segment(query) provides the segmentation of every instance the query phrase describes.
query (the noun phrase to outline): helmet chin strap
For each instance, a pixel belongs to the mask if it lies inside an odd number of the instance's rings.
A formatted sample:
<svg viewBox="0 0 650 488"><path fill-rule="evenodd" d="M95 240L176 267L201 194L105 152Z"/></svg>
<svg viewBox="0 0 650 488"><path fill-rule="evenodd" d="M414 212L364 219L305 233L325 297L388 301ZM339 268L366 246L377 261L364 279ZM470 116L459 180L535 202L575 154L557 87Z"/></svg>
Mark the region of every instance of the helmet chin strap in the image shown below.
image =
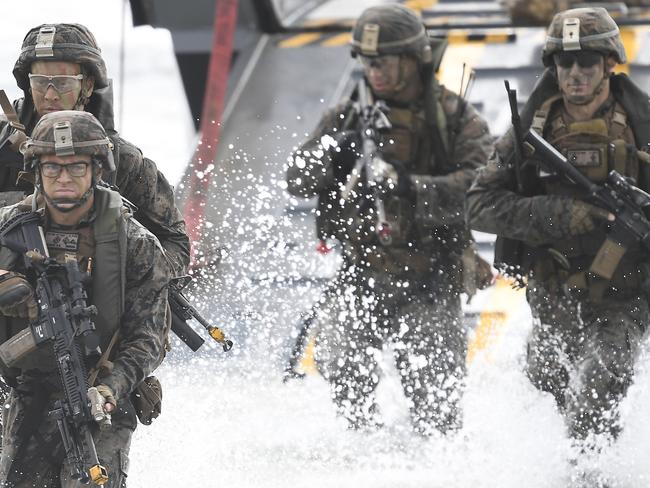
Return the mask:
<svg viewBox="0 0 650 488"><path fill-rule="evenodd" d="M91 186L80 198L76 199L60 198L56 199L49 196L44 190L42 185L42 181L40 176L40 172L37 172L37 178L35 186L39 193L41 193L48 204L58 211L64 213L68 213L85 204L94 193L96 182L94 173L93 172Z"/></svg>
<svg viewBox="0 0 650 488"><path fill-rule="evenodd" d="M400 94L406 90L413 79L407 79L405 72L406 70L404 64L404 57L402 54L399 59L398 72L398 80L395 86L390 93L386 98L397 98ZM419 77L419 72L415 75Z"/></svg>

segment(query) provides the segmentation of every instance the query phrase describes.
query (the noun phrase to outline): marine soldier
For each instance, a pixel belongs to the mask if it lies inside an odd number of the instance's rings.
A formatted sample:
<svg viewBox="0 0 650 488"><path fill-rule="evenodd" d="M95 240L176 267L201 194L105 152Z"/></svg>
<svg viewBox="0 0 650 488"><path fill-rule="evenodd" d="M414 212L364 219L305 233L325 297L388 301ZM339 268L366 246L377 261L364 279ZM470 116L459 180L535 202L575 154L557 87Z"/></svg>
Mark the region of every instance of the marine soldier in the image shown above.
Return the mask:
<svg viewBox="0 0 650 488"><path fill-rule="evenodd" d="M173 188L151 160L145 157L137 147L120 137L114 128L112 90L103 58L92 33L84 26L77 24L45 24L31 29L27 34L13 72L18 85L24 92L24 97L14 102L17 117L7 114L11 123L0 124L0 161L4 163L0 169L0 198L2 205L15 203L24 197L25 192L31 193L31 183L24 178L17 180L20 162L16 165L16 152L25 134L29 135L39 118L48 113L59 110L85 110L95 115L105 128L112 142L116 169L104 172L103 178L136 207L135 217L159 238L173 265L175 275L184 275L189 261L190 246L183 219L175 205ZM13 168L9 160L14 159Z"/></svg>
<svg viewBox="0 0 650 488"><path fill-rule="evenodd" d="M112 426L106 430L91 428L100 462L107 469L109 480L105 487L121 488L126 486L129 446L136 423L136 413L131 395L160 363L163 357L166 332L167 287L171 270L158 240L134 219L118 193L97 185L104 171L114 171L112 143L95 117L83 111L55 111L40 118L25 145L25 167L34 170L36 192L20 203L0 209L0 227L17 214L34 210L40 215L50 257L62 262L66 259L76 259L83 270L92 269L90 283L85 287L90 302L98 308L95 323L101 348L108 359L95 384L105 400L104 409L112 414ZM50 343L46 342L11 363L11 391L5 416L0 464L0 485L8 487L78 487L81 483L71 479L56 420L48 414L56 400L62 397L62 388ZM0 250L0 315L4 342L28 326L27 319L34 320L38 311L32 292L22 293L34 285L33 277L18 254L3 246Z"/></svg>
<svg viewBox="0 0 650 488"><path fill-rule="evenodd" d="M528 341L526 372L533 384L540 390L551 393L566 421L570 435L582 446L588 438L615 438L620 431L618 407L632 381L635 361L645 337L649 316L647 293L647 256L635 245L619 256L608 247L607 232L615 216L589 203L584 192L560 176L547 172L532 158L516 163L513 131L509 130L497 143L488 165L480 171L468 194L467 215L471 228L498 235L496 260L527 276L527 296L534 318L533 329ZM545 70L524 107L521 117L523 132L532 128L557 149L593 183L603 183L611 170L616 170L642 189L650 190L650 158L647 153L650 141L650 104L647 96L625 74L613 74L616 64L627 62L617 25L603 8L577 8L557 14L550 25L542 54ZM521 176L517 182L516 164L520 167Z"/></svg>
<svg viewBox="0 0 650 488"><path fill-rule="evenodd" d="M473 179L475 170L486 161L492 145L486 124L470 104L437 82L434 75L445 45L429 38L422 22L412 10L400 5L383 5L365 9L353 28L352 55L359 60L373 98L385 104L383 111L392 127L381 134L379 149L372 164L380 178L375 187L356 184L347 197L343 187L352 180L363 142L358 105L359 93L324 115L313 134L293 155L287 171L288 192L299 197L318 197L318 230L320 238L331 238L341 242L345 264L334 292L328 294L317 317L315 358L318 366L331 385L332 396L340 414L346 418L352 428L371 428L381 424L374 393L379 380L377 355L385 345L392 345L404 392L409 399L413 428L421 434L455 431L461 425L459 406L465 373L466 334L462 322L460 295L463 285L463 270L470 283L478 263L489 282L492 273L474 252L463 218L464 193ZM377 204L385 208L386 228L392 229L388 240L377 224Z"/></svg>

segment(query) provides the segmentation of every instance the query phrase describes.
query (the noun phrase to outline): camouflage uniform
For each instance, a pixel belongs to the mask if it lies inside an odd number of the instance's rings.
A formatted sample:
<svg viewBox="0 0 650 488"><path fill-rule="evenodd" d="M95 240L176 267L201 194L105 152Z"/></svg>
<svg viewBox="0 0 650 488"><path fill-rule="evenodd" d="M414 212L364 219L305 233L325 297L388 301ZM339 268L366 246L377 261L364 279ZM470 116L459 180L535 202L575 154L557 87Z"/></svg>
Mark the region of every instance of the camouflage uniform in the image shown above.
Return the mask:
<svg viewBox="0 0 650 488"><path fill-rule="evenodd" d="M41 197L37 199L50 255L57 259L74 251L82 270L86 268L91 257L94 264L92 282L87 288L89 302L97 306L98 314L95 320L101 348L105 351L117 327L120 336L111 351L112 369L98 380L113 391L118 407L112 414L112 427L105 431L93 428L93 434L100 462L108 469L109 481L104 487L121 488L126 486L130 440L137 423L135 410L130 398L131 392L163 361L166 333L167 285L172 271L158 240L134 218L117 193L104 188L94 188L94 210L74 228L60 228L49 219ZM50 344L46 343L22 359L12 369L14 384L4 413L2 452L0 459L0 487L81 487L79 483L70 478L56 421L48 416L54 401L63 395ZM28 275L16 253L0 247L0 268ZM2 316L3 342L27 325L25 319ZM33 195L23 202L0 209L0 226L17 213L31 210ZM98 233L98 227L115 226L119 230L108 235ZM88 115L82 112L62 111L48 116L65 117L69 114ZM77 243L73 250L69 245L71 239ZM44 117L34 132L48 120Z"/></svg>
<svg viewBox="0 0 650 488"><path fill-rule="evenodd" d="M306 198L319 195L319 232L321 237L337 239L342 245L346 264L339 274L337 291L329 295L321 307L317 321L315 358L319 369L331 384L333 397L340 413L355 427L373 426L379 423L374 392L379 379L375 354L385 345L392 344L404 391L410 402L413 425L418 432L429 433L434 428L444 432L458 428L460 421L458 406L464 380L466 341L459 296L462 286L462 256L465 250L474 258L463 216L464 193L473 179L475 171L488 157L491 139L486 124L473 107L453 93L437 84L433 76L432 62L422 65L426 95L403 105L386 100L393 129L382 136L381 158L403 165L411 190L403 196L389 195L384 200L388 220L394 230L391 244L381 244L376 232L371 193L366 187L342 203L338 184L344 181L358 155L348 147L324 148L323 137L358 131L358 119L353 107L355 97L326 113L309 139L294 154L287 170L288 192ZM407 26L411 15L405 7L392 5L367 9L356 26L375 22L383 27L395 10ZM421 23L415 16L415 28L421 29Z"/></svg>
<svg viewBox="0 0 650 488"><path fill-rule="evenodd" d="M498 235L496 260L518 268L528 275L527 295L534 319L527 354L527 372L535 387L553 394L566 419L570 434L579 440L593 434L616 435L619 430L617 408L632 380L635 360L645 337L649 313L646 292L641 285L647 276L643 263L648 259L635 245L630 247L609 280L596 274L592 265L605 240L608 227L607 222L597 223L591 232L579 233L572 226L576 205L587 196L562 178L536 172L537 165L522 166L522 193L517 191L514 167L513 135L510 130L498 142L487 167L481 169L467 196L467 219L472 228ZM610 77L610 96L589 121L573 123L563 104L552 65L552 54L560 50L564 19L580 18L580 48L596 50L615 57L618 62L625 62L625 56L616 25L604 9L572 9L556 16L550 28L543 59L547 68L521 113L523 131L531 127L539 132L595 183L602 183L609 171L615 169L631 179L642 189L650 191L650 159L636 149L648 147L650 105L647 96L623 74ZM584 161L580 154L594 154L606 147L590 164Z"/></svg>
<svg viewBox="0 0 650 488"><path fill-rule="evenodd" d="M38 119L31 94L28 78L32 62L37 61L58 60L78 63L95 78L95 89L83 108L97 117L104 127L114 144L114 158L117 170L113 173L103 175L107 182L115 186L124 197L136 206L135 217L158 237L173 264L174 275L184 275L189 261L190 245L181 213L175 205L173 188L151 160L145 157L137 147L120 137L114 128L112 89L100 51L92 34L83 26L76 24L53 24L56 30L52 46L52 56L36 56L35 49L41 29L49 25L38 26L30 30L24 39L21 53L15 65L13 73L18 85L24 91L25 97L15 101L14 106L21 122L29 135ZM18 198L11 194L4 193L5 204L15 203L22 198L23 193L31 193L31 185L23 180L17 183L18 169L5 165L0 170L0 192L20 192ZM0 123L0 142L14 130L6 123Z"/></svg>

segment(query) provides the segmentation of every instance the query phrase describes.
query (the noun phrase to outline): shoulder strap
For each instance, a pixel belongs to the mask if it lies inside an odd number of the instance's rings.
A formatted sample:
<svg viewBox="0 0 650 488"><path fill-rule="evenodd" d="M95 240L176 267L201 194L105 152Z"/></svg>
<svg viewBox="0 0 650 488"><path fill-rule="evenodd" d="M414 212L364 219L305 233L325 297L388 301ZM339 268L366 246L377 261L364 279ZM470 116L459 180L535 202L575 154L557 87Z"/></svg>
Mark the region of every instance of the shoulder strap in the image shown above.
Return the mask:
<svg viewBox="0 0 650 488"><path fill-rule="evenodd" d="M534 113L531 125L532 130L533 129L541 135L543 135L545 126L549 115L553 105L556 101L562 98L560 94L556 94L543 102L539 109L537 109Z"/></svg>

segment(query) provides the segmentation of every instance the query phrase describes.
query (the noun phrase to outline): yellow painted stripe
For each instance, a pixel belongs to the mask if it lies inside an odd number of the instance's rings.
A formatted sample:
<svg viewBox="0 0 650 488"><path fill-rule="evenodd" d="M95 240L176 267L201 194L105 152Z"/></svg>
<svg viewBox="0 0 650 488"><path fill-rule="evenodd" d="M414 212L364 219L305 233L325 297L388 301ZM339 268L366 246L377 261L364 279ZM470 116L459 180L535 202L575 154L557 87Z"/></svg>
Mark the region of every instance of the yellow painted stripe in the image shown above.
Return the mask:
<svg viewBox="0 0 650 488"><path fill-rule="evenodd" d="M492 33L483 34L461 31L451 31L447 34L446 38L449 44L460 44L482 42L487 44L494 43L506 43L514 41L516 38L514 32Z"/></svg>
<svg viewBox="0 0 650 488"><path fill-rule="evenodd" d="M467 359L467 363L470 364L474 361L479 353L483 352L489 355L489 349L500 340L504 332L512 311L520 309L525 299L525 289L513 289L511 280L499 276L493 288L488 292L490 293L486 300L487 307L482 311L476 328L473 336L468 345Z"/></svg>
<svg viewBox="0 0 650 488"><path fill-rule="evenodd" d="M477 65L483 55L485 44L484 42L475 42L470 44L450 44L445 52L442 63L437 75L438 80L449 89L453 91L458 92L460 88L460 84L462 76L462 67L464 62L470 68ZM467 77L465 77L465 82L467 81Z"/></svg>
<svg viewBox="0 0 650 488"><path fill-rule="evenodd" d="M314 347L315 341L312 335L306 347L300 362L298 369L304 373L309 375L313 375L318 373L314 358Z"/></svg>
<svg viewBox="0 0 650 488"><path fill-rule="evenodd" d="M404 5L414 10L422 10L429 9L435 6L438 2L438 0L405 0Z"/></svg>
<svg viewBox="0 0 650 488"><path fill-rule="evenodd" d="M327 47L336 47L345 45L349 43L351 39L351 33L342 33L334 36L322 42L321 45Z"/></svg>
<svg viewBox="0 0 650 488"><path fill-rule="evenodd" d="M322 37L322 33L304 33L291 37L280 42L279 46L283 48L292 48L301 47L313 42Z"/></svg>
<svg viewBox="0 0 650 488"><path fill-rule="evenodd" d="M628 63L632 62L636 59L640 46L639 37L637 33L639 28L621 28L620 32L623 44L625 48ZM619 65L617 71L619 72L629 74L629 64Z"/></svg>

